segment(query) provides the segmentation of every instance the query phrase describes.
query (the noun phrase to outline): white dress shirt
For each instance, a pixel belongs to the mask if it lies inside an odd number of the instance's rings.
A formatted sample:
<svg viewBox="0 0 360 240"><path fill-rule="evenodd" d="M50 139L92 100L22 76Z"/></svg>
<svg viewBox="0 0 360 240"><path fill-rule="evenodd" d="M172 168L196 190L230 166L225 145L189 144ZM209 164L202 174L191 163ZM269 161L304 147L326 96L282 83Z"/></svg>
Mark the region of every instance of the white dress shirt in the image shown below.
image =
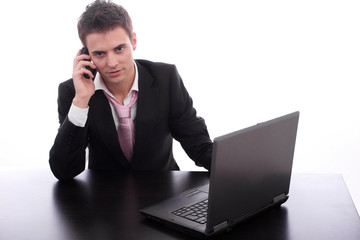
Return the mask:
<svg viewBox="0 0 360 240"><path fill-rule="evenodd" d="M78 107L73 104L72 104L69 111L68 116L69 121L75 125L79 127L84 127L86 123L88 115L89 107L84 109ZM138 85L138 71L136 63L134 61L135 71L135 76L133 84L129 92L129 93L124 100L124 105L128 105L130 102L132 96L133 90L137 91L139 90ZM97 74L94 80L95 87L95 91L97 90L101 90L106 91L109 95L113 97L112 93L108 90L103 80L100 75L101 74ZM112 104L109 101L109 104L111 108L114 121L116 128L117 130L119 125L119 120L116 112ZM136 117L137 102L135 102L135 103L131 108L131 119L134 121Z"/></svg>

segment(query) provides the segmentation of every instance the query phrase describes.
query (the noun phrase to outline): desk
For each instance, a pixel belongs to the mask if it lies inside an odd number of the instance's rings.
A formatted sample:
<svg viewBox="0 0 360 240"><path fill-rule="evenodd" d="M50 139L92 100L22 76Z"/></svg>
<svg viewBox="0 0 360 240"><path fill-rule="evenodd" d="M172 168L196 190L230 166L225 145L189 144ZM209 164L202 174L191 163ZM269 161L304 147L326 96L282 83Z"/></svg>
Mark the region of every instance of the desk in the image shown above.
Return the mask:
<svg viewBox="0 0 360 240"><path fill-rule="evenodd" d="M208 182L208 173L198 172L132 173L133 174L120 173L98 172L87 170L72 181L65 183L60 183L54 178L49 170L16 171L0 171L0 239L34 239L38 240L107 239L190 239L189 237L162 227L145 219L137 210L141 208L183 191L191 187ZM221 236L217 239L307 239L326 240L337 239L345 240L360 239L360 220L341 175L293 174L289 199L281 208L273 209L260 216L240 225L232 231Z"/></svg>

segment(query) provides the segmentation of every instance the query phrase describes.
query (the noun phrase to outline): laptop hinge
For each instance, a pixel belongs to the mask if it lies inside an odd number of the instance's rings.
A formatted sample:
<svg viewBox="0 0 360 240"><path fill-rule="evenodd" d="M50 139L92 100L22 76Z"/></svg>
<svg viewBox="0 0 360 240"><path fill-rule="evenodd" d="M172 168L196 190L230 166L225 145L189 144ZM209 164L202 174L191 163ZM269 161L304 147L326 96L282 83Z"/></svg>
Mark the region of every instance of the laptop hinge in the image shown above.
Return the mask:
<svg viewBox="0 0 360 240"><path fill-rule="evenodd" d="M286 195L284 193L274 198L273 199L273 203L276 203L274 204L281 202L282 202L286 199Z"/></svg>
<svg viewBox="0 0 360 240"><path fill-rule="evenodd" d="M219 232L217 231L225 230L228 226L228 222L226 221L223 222L213 227L214 232Z"/></svg>

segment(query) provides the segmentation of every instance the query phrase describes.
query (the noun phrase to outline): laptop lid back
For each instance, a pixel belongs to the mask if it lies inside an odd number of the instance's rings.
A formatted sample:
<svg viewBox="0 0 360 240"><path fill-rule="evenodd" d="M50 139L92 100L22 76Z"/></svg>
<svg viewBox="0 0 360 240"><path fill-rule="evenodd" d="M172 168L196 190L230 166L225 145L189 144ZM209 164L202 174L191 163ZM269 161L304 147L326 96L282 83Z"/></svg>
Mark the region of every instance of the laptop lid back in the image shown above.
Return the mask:
<svg viewBox="0 0 360 240"><path fill-rule="evenodd" d="M289 189L296 137L299 116L299 112L295 112L248 128L225 135L214 139L214 146L210 179L209 198L208 215L206 231L208 233L219 231L239 222L273 205L278 201L285 202Z"/></svg>

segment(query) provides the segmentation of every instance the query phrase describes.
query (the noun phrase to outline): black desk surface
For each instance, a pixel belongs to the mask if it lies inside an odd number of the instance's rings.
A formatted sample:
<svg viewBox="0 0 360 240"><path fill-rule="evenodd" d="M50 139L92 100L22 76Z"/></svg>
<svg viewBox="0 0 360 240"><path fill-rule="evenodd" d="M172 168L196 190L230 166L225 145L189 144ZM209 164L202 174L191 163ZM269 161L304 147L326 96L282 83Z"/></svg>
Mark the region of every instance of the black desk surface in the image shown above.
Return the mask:
<svg viewBox="0 0 360 240"><path fill-rule="evenodd" d="M187 236L159 226L145 219L137 210L141 208L194 186L208 182L208 173L200 172L133 173L133 174L86 171L79 176L73 181L66 183L59 183L48 170L10 171L0 170L0 239L30 239L43 240L99 239L103 240L110 239L190 239ZM280 208L274 209L239 226L232 231L221 236L217 239L307 239L325 240L337 239L345 240L360 239L360 220L341 175L293 174L289 200Z"/></svg>

